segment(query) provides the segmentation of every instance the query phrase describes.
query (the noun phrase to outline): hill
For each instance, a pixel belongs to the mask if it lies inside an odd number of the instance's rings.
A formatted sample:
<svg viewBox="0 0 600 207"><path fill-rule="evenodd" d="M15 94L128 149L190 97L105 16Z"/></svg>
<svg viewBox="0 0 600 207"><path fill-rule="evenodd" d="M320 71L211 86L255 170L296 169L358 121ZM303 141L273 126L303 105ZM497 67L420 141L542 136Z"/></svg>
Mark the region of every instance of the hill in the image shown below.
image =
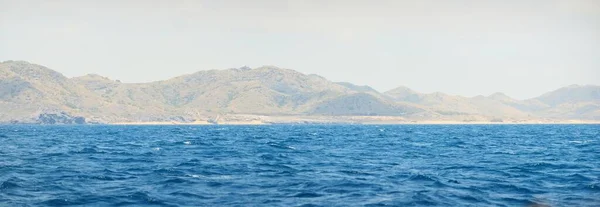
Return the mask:
<svg viewBox="0 0 600 207"><path fill-rule="evenodd" d="M5 61L0 64L0 123L53 123L52 116L60 123L81 123L82 118L89 123L146 122L209 122L215 119L227 119L262 120L266 117L338 117L351 116L400 117L404 120L448 120L469 121L541 119L553 119L560 120L573 119L600 120L600 86L570 86L553 91L529 100L515 100L501 93L496 93L489 96L463 97L438 93L426 94L417 92L406 87L401 87L382 93L367 86L359 86L344 82L332 82L317 75L308 75L292 70L269 66L251 69L246 67L221 70L206 70L161 81L145 83L124 83L94 74L70 78L43 66L21 61Z"/></svg>

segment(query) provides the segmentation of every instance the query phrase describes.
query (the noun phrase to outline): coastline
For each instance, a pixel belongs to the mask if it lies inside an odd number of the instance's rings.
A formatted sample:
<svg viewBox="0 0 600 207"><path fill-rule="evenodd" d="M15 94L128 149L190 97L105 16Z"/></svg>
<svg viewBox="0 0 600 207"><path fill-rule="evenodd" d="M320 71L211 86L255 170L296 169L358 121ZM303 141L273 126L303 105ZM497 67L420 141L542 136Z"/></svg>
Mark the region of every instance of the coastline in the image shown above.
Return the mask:
<svg viewBox="0 0 600 207"><path fill-rule="evenodd" d="M40 125L75 125L79 124L92 125L125 125L130 126L153 125L525 125L548 124L600 124L600 120L579 120L573 119L569 120L544 118L540 119L523 119L513 118L499 119L481 118L459 117L444 119L426 119L410 118L398 116L332 116L290 115L270 116L264 115L242 114L226 114L217 119L211 119L206 117L190 118L189 121L183 120L163 120L153 121L121 120L115 121L96 119L92 119L82 123L70 122L36 122L36 120L30 120L22 122L2 122L0 124L15 125L29 124Z"/></svg>
<svg viewBox="0 0 600 207"><path fill-rule="evenodd" d="M269 123L266 123L258 121L230 121L216 124L206 121L184 122L167 121L163 122L122 122L108 123L105 125L266 125Z"/></svg>
<svg viewBox="0 0 600 207"><path fill-rule="evenodd" d="M119 125L132 126L155 125L186 125L191 126L226 125L546 125L550 124L571 125L575 125L600 124L600 121L569 120L565 121L534 121L512 122L496 122L474 121L470 122L456 121L416 121L372 122L322 122L316 121L308 122L304 121L290 122L265 122L256 120L254 121L231 121L215 123L205 122L207 121L187 122L173 122L175 121L167 122L126 122L106 123L106 125Z"/></svg>

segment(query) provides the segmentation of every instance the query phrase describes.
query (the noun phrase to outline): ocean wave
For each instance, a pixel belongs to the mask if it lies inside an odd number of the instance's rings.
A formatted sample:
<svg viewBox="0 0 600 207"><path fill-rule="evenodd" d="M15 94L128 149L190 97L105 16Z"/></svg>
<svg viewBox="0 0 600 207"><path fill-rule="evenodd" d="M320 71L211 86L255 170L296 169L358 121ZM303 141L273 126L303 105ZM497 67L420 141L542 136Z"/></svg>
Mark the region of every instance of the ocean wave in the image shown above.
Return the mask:
<svg viewBox="0 0 600 207"><path fill-rule="evenodd" d="M489 206L593 206L600 203L600 188L597 150L600 146L596 125L507 126L421 126L417 125L385 126L285 126L150 126L144 127L112 126L92 127L52 126L34 127L29 130L13 126L0 126L1 135L5 135L0 153L0 206L227 206ZM553 133L544 133L552 128Z"/></svg>

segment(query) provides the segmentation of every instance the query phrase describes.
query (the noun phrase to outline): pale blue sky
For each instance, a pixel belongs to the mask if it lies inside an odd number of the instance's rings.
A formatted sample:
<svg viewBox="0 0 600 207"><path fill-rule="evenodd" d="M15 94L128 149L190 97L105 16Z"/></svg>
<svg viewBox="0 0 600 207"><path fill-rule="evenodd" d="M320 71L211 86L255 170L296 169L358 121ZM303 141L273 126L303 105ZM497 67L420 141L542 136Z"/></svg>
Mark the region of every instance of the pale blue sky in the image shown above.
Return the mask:
<svg viewBox="0 0 600 207"><path fill-rule="evenodd" d="M144 82L164 79L201 70L231 68L246 65L253 67L272 65L320 75L334 81L344 81L362 85L369 85L382 92L398 86L406 86L422 92L440 91L463 96L487 95L500 91L517 98L530 98L560 87L572 84L600 84L600 0L500 0L494 1L476 0L354 1L301 0L261 1L105 0L90 1L82 0L0 0L0 60L23 60L47 66L70 77L93 73L128 82Z"/></svg>

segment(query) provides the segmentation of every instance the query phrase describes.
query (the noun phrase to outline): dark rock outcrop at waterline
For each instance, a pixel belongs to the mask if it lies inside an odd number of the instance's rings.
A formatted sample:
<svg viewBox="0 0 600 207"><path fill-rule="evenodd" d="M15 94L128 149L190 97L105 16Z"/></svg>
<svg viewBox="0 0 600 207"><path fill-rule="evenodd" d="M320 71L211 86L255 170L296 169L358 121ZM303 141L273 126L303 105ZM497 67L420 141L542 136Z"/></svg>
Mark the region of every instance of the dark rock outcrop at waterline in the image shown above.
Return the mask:
<svg viewBox="0 0 600 207"><path fill-rule="evenodd" d="M64 112L60 113L56 113L52 114L53 113L48 113L40 114L38 118L36 123L39 124L85 124L87 123L85 118L83 117L76 116L72 116Z"/></svg>

